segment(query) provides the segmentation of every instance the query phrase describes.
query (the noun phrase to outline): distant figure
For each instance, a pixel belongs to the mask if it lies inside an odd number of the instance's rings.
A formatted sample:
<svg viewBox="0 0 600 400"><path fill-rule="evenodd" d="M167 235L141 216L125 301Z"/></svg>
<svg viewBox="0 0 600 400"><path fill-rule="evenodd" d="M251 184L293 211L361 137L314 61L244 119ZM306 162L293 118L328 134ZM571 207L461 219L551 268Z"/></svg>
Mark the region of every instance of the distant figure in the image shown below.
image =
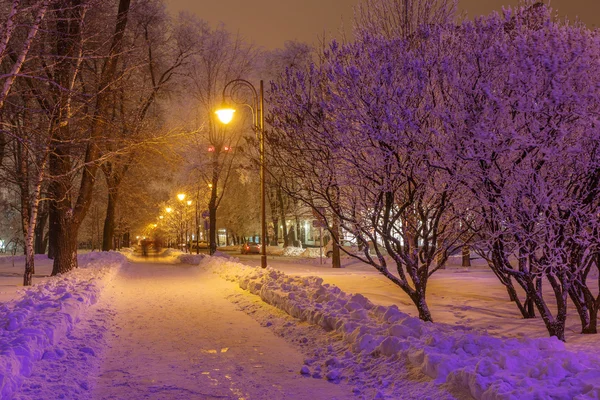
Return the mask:
<svg viewBox="0 0 600 400"><path fill-rule="evenodd" d="M148 255L148 242L146 240L142 240L141 243L142 251L142 255L143 257L147 257Z"/></svg>

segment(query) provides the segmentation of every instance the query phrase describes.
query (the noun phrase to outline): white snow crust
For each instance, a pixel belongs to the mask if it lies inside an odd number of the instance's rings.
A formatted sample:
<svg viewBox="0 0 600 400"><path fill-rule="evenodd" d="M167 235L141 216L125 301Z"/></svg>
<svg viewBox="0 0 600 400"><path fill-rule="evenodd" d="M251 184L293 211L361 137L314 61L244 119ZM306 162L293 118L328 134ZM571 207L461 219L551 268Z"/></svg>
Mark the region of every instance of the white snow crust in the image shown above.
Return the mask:
<svg viewBox="0 0 600 400"><path fill-rule="evenodd" d="M347 294L334 285L324 284L322 278L312 276L304 277L291 276L271 268L261 269L214 257L204 259L200 264L228 280L238 282L240 287L257 295L264 301L296 318L338 333L356 354L365 353L380 356L382 364L402 357L438 383L449 385L459 392L467 390L475 399L539 399L543 398L572 399L600 398L600 359L599 355L567 350L562 342L554 338L516 339L496 338L466 327L427 323L402 312L394 305L388 307L374 304L361 294ZM328 379L336 379L343 367L338 360L332 360L323 373ZM303 371L310 374L309 367L303 366Z"/></svg>
<svg viewBox="0 0 600 400"><path fill-rule="evenodd" d="M114 276L120 267L126 260L125 256L117 252L103 253L94 252L78 256L79 268L66 274L49 278L43 282L23 290L18 297L5 303L0 303L0 387L0 399L9 399L18 391L24 379L30 375L35 363L43 359L52 359L64 357L65 351L55 346L70 333L91 305L95 304L103 288ZM79 350L85 353L93 353L92 349L86 347Z"/></svg>

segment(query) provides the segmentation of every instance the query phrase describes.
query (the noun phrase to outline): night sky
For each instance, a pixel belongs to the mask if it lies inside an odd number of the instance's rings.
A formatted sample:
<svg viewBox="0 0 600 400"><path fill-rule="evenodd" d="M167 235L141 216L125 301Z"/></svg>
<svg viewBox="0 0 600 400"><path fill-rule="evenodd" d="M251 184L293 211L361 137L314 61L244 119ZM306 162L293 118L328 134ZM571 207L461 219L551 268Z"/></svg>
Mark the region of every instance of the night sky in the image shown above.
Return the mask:
<svg viewBox="0 0 600 400"><path fill-rule="evenodd" d="M353 9L358 0L203 0L165 0L170 11L176 13L182 10L188 10L214 25L223 21L229 31L238 32L245 38L260 46L271 48L281 47L285 41L295 39L306 42L314 43L325 34L339 36L340 27L345 26L346 32L351 32ZM577 16L590 27L600 26L600 0L552 0L550 5L562 15L574 20ZM494 10L500 10L503 5L515 5L519 0L460 0L459 7L468 13L469 17L488 13Z"/></svg>

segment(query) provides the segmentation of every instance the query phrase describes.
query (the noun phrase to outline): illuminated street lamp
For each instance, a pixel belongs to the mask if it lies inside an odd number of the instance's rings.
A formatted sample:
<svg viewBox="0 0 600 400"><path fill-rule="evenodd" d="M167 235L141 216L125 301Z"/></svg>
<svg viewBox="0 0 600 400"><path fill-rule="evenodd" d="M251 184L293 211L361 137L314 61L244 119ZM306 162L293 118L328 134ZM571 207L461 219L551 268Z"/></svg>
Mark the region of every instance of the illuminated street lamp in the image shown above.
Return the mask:
<svg viewBox="0 0 600 400"><path fill-rule="evenodd" d="M231 122L233 118L234 114L236 110L232 108L223 108L216 111L215 112L222 123L227 124Z"/></svg>
<svg viewBox="0 0 600 400"><path fill-rule="evenodd" d="M223 103L225 103L227 92L229 89L229 98L237 104L249 106L252 110L254 119L254 127L259 137L260 180L261 219L261 239L262 243L261 252L261 268L267 268L266 241L267 226L266 223L266 207L265 184L264 123L264 105L263 80L260 81L259 92L249 81L242 79L236 79L227 83L223 90ZM222 123L227 124L233 119L235 109L228 107L224 107L215 112ZM237 101L234 97L239 89L244 87L251 90L253 97L253 104L249 104L242 101Z"/></svg>
<svg viewBox="0 0 600 400"><path fill-rule="evenodd" d="M182 193L181 193L177 195L177 198L181 201L183 201L185 199L186 195Z"/></svg>

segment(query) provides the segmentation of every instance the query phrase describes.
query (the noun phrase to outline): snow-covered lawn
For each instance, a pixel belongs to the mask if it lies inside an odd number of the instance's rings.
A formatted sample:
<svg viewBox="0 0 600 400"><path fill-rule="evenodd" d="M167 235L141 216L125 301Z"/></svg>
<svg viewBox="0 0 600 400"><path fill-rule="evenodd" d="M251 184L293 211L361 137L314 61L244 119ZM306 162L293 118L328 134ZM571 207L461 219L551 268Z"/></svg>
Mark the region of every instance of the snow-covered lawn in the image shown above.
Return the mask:
<svg viewBox="0 0 600 400"><path fill-rule="evenodd" d="M290 315L291 320L281 323L279 334L285 337L308 323L319 326L330 332L328 340L338 340L341 346L310 349L320 357L309 357L295 370L309 378L354 384L357 399L374 394L380 398L397 398L402 386L398 379L408 379L405 364L458 398L497 399L569 399L600 398L600 337L596 335L580 335L578 319L573 309L568 320L567 344L548 338L541 319L523 320L492 273L480 265L465 269L453 265L433 275L428 291L428 299L435 323L424 323L416 318L416 309L403 293L369 266L344 257L343 268L334 269L314 258L271 256L267 271L254 267L260 263L257 256L239 257L237 253L218 253L221 258L170 251L165 257L142 259L146 262L196 265L236 284ZM106 310L97 310L92 306L102 294L103 287L114 277L126 258L117 253L90 253L79 257L81 268L61 277L49 277L51 265L48 259L36 259L36 285L22 292L18 288L23 268L22 260L0 258L0 398L28 399L28 392L70 398L88 398L78 393L88 393L89 378L103 353ZM50 383L52 375L56 383L41 389L26 379L36 364L44 368L36 374ZM237 297L238 307L254 315L261 314L248 301ZM303 345L324 346L323 342L308 340L299 335L290 339ZM79 321L88 325L86 333L70 335ZM260 323L264 326L277 325L272 315ZM61 375L72 376L69 384L58 383ZM431 396L431 384L424 384L423 395ZM368 391L355 382L369 381ZM131 251L126 251L128 257L140 261ZM419 392L415 392L406 398L419 398ZM363 379L356 378L357 373L369 375Z"/></svg>

